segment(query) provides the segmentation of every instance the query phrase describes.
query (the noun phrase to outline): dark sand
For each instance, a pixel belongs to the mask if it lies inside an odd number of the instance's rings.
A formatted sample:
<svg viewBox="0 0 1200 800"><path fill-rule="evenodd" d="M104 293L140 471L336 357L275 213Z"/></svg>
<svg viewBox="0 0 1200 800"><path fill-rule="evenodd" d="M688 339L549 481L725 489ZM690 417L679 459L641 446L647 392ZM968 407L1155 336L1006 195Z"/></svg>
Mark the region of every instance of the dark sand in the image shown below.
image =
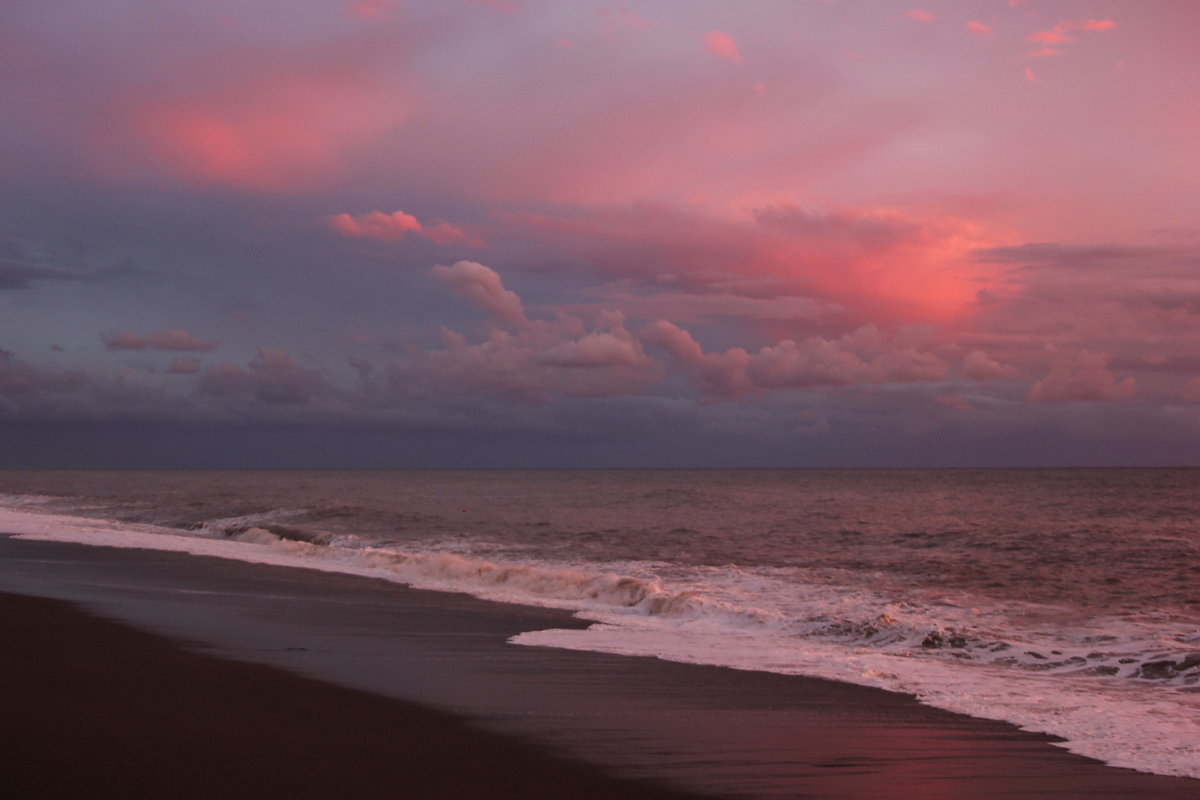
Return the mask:
<svg viewBox="0 0 1200 800"><path fill-rule="evenodd" d="M271 668L186 652L166 639L88 615L61 601L0 593L0 783L7 798L498 798L684 798L684 794L603 775L598 768L557 757L499 734L477 730L450 714L297 676Z"/></svg>
<svg viewBox="0 0 1200 800"><path fill-rule="evenodd" d="M378 580L166 553L20 541L0 535L0 589L71 600L94 612L170 636L179 645L45 601L6 596L0 604L0 773L11 797L378 797L667 797L667 790L619 780L648 778L725 797L891 798L895 800L950 798L1199 798L1200 781L1134 773L1071 754L1013 726L930 709L905 696L828 681L671 663L658 660L507 645L507 638L522 630L585 625L564 612L487 603L469 597L416 591Z"/></svg>

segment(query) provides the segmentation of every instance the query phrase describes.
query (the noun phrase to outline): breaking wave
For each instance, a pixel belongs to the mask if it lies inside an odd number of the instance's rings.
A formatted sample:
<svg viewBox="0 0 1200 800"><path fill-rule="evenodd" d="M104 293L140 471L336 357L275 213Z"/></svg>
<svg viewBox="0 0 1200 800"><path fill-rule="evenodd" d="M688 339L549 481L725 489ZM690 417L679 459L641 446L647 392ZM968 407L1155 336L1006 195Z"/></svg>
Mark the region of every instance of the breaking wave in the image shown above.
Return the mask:
<svg viewBox="0 0 1200 800"><path fill-rule="evenodd" d="M290 554L384 572L394 579L417 588L464 593L491 600L572 609L608 624L627 624L636 617L657 618L660 623L688 632L758 634L829 643L910 657L923 657L1081 678L1121 679L1200 691L1200 630L1192 638L1174 631L1150 630L1126 622L1106 621L1105 627L1124 631L1123 637L1092 628L1070 632L1057 623L1052 630L1014 629L1003 613L991 613L992 627L978 627L979 611L961 605L881 596L872 592L835 585L806 585L794 571L769 578L733 567L695 568L680 580L665 582L656 572L661 565L636 562L621 565L638 575L606 570L603 563L581 565L540 561L502 562L434 548L417 552L369 545L360 538L283 524L312 510L306 509L279 510L207 521L193 529L207 535L274 547ZM1014 617L1027 610L1011 609Z"/></svg>
<svg viewBox="0 0 1200 800"><path fill-rule="evenodd" d="M429 539L419 547L382 546L352 535L315 530L302 524L311 509L286 509L208 520L181 530L124 522L49 515L36 498L0 508L0 528L36 538L182 551L255 562L387 578L416 588L465 593L489 600L571 609L596 623L586 630L536 630L513 637L513 643L651 656L680 661L830 678L912 694L932 705L981 717L1000 719L1065 738L1064 747L1118 766L1200 778L1195 743L1200 737L1200 630L1126 616L1119 618L1070 619L1054 608L945 592L887 589L790 568L748 569L641 561L568 563L534 558L497 559L451 550L447 543Z"/></svg>

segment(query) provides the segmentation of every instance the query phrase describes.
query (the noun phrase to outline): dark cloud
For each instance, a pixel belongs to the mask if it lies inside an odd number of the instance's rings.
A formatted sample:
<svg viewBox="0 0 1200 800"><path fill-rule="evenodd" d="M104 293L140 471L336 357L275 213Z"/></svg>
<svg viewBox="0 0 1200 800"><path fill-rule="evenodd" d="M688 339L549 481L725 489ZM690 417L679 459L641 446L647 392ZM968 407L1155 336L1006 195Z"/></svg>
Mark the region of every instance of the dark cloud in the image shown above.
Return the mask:
<svg viewBox="0 0 1200 800"><path fill-rule="evenodd" d="M183 329L167 329L141 336L128 332L103 334L102 338L108 350L153 350L183 352L206 352L215 349L220 343L215 340L202 339Z"/></svg>
<svg viewBox="0 0 1200 800"><path fill-rule="evenodd" d="M33 283L45 281L76 281L87 280L89 276L58 269L43 267L34 267L10 261L0 260L0 291L23 289L29 288Z"/></svg>
<svg viewBox="0 0 1200 800"><path fill-rule="evenodd" d="M28 263L0 259L0 291L27 289L40 282L98 282L113 279L141 277L150 273L128 261L110 266L93 269L76 270L42 265L32 266Z"/></svg>
<svg viewBox="0 0 1200 800"><path fill-rule="evenodd" d="M1200 246L1185 244L1166 246L1111 244L1068 244L1043 242L975 250L974 255L977 260L988 263L1018 264L1032 270L1065 271L1077 270L1130 272L1145 277L1177 275L1200 267Z"/></svg>
<svg viewBox="0 0 1200 800"><path fill-rule="evenodd" d="M47 394L78 393L86 384L84 374L74 371L49 370L33 366L17 358L9 352L0 349L0 398L14 402Z"/></svg>

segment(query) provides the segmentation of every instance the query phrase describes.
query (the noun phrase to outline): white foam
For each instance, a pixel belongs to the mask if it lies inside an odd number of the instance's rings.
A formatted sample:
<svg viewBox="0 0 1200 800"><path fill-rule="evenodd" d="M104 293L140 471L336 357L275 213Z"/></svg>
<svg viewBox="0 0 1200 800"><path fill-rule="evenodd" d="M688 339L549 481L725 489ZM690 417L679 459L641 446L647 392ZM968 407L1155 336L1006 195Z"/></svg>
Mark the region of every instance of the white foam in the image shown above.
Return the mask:
<svg viewBox="0 0 1200 800"><path fill-rule="evenodd" d="M511 640L521 644L664 658L676 661L826 678L910 694L929 705L969 715L1011 722L1026 730L1053 734L1067 739L1061 747L1118 766L1169 775L1200 777L1200 698L1193 694L1164 696L1162 689L1110 679L1101 687L1094 681L1074 681L984 664L959 663L864 647L843 646L810 639L790 640L786 637L744 631L725 636L652 625L653 620L641 620L642 624L598 624L586 630L547 630L522 633Z"/></svg>
<svg viewBox="0 0 1200 800"><path fill-rule="evenodd" d="M11 508L19 508L45 506L56 498L47 495L27 494L8 494L0 493L0 506Z"/></svg>
<svg viewBox="0 0 1200 800"><path fill-rule="evenodd" d="M256 544L274 544L279 542L281 538L275 534L262 528L252 527L231 537L238 541Z"/></svg>
<svg viewBox="0 0 1200 800"><path fill-rule="evenodd" d="M597 623L587 630L545 630L519 634L513 643L657 657L678 661L828 678L912 694L930 705L1064 737L1066 749L1121 767L1200 778L1200 694L1194 691L1200 669L1177 673L1162 668L1154 680L1139 679L1147 661L1160 658L1182 664L1200 640L1200 632L1112 619L1067 620L1065 610L1035 605L974 603L975 598L944 593L896 595L794 570L743 570L732 566L691 568L644 562L582 566L541 561L498 563L445 551L436 542L416 553L383 548L326 546L281 538L244 517L228 532L211 525L194 532L35 512L36 503L0 510L0 529L22 538L171 551L383 578L419 588L468 593L486 599L572 609Z"/></svg>

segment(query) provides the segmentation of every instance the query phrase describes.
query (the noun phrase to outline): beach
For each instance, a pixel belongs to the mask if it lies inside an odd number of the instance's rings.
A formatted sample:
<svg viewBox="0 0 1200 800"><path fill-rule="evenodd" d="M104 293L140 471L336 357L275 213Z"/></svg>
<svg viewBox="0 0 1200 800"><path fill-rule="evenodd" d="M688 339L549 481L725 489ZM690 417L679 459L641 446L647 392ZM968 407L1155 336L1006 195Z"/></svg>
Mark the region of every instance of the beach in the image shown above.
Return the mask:
<svg viewBox="0 0 1200 800"><path fill-rule="evenodd" d="M509 798L685 798L689 795L638 782L609 778L597 769L470 726L453 715L292 675L280 670L187 652L168 640L80 612L62 601L0 594L0 630L6 644L0 667L4 690L0 759L9 798L205 798L454 797Z"/></svg>
<svg viewBox="0 0 1200 800"><path fill-rule="evenodd" d="M420 591L373 579L172 553L27 541L0 536L0 590L4 590L5 684L5 772L21 782L23 797L255 796L588 797L673 797L687 791L721 797L921 798L1096 797L1191 798L1200 793L1200 782L1109 767L1055 747L1050 737L1020 731L1013 726L933 709L900 694L824 680L639 658L507 644L515 633L542 628L582 628L587 624L562 611L484 602L467 596Z"/></svg>
<svg viewBox="0 0 1200 800"><path fill-rule="evenodd" d="M0 3L0 197L0 729L0 800L46 797L619 797L688 795L747 800L1200 799L1200 156L1196 144L1200 0L723 0L238 0L56 0Z"/></svg>

